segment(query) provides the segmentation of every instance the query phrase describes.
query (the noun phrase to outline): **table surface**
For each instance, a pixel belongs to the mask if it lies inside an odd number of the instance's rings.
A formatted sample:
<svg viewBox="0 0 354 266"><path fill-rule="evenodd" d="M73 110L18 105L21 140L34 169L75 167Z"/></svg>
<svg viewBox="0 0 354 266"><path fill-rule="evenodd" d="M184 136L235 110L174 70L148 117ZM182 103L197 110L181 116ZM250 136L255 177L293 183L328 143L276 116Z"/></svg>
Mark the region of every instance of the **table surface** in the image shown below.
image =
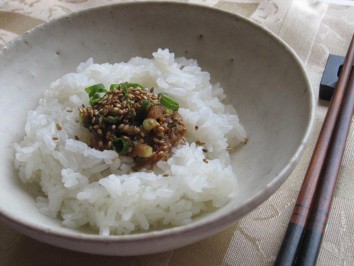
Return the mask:
<svg viewBox="0 0 354 266"><path fill-rule="evenodd" d="M18 233L5 224L0 223L0 265L76 265L80 264L93 265L273 265L280 245L318 135L327 110L327 104L318 100L315 126L309 145L299 164L290 177L276 193L260 206L226 230L200 242L175 250L152 255L132 257L110 257L85 254L54 247L29 238ZM354 31L354 0L334 1L304 0L185 0L180 2L198 3L237 13L249 18L275 33L293 48L305 66L316 96L318 95L320 79L329 54L345 55L349 42ZM340 177L317 265L354 265L354 126L351 126L346 149L340 171ZM106 0L0 0L0 46L10 41L32 27L68 13L93 7L128 1Z"/></svg>

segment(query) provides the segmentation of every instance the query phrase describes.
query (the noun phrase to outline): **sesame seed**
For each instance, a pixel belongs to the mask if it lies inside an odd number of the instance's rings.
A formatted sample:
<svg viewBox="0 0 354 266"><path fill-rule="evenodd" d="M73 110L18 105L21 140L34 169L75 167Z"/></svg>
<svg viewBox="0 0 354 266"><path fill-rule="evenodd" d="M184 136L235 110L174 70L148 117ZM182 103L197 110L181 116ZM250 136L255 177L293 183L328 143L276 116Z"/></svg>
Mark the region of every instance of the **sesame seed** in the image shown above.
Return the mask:
<svg viewBox="0 0 354 266"><path fill-rule="evenodd" d="M107 92L102 99L92 106L87 107L83 106L78 108L79 114L84 127L88 128L91 133L91 147L102 151L106 149L114 149L113 141L120 138L128 142L129 144L126 156L132 156L134 160L138 158L134 147L141 145L146 145L152 148L151 155L144 162L145 167L152 167L154 163L160 160L167 160L172 152L172 147L184 141L185 127L182 119L177 112L170 112L164 107L160 103L157 99L157 95L153 92L155 88L144 90L132 88L128 88L128 91L123 93L123 89L121 88ZM143 121L148 118L151 118L150 115L154 115L157 124L152 131L146 131L143 125ZM142 109L142 102L144 98L153 103L147 111ZM150 111L152 107L156 110L154 112Z"/></svg>

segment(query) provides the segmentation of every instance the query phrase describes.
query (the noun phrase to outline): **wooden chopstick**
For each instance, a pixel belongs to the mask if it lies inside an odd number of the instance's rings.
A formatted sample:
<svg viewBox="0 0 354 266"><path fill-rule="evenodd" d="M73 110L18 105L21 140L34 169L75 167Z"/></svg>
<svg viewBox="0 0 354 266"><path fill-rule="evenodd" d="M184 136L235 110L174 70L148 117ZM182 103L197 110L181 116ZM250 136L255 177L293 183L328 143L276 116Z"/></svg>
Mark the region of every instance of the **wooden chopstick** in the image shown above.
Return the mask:
<svg viewBox="0 0 354 266"><path fill-rule="evenodd" d="M350 124L354 101L352 98L353 90L353 76L352 69L354 58L354 35L353 35L342 69L335 92L332 98L319 136L309 165L295 206L276 260L275 265L314 265L316 262L333 195L336 179L340 165Z"/></svg>
<svg viewBox="0 0 354 266"><path fill-rule="evenodd" d="M297 256L296 263L300 265L315 265L323 236L329 213L340 167L345 148L346 141L349 131L352 116L354 109L354 68L351 73L351 77L345 94L341 112L334 130L327 157L320 176L320 189L316 193L316 198L310 214L309 224L306 228L302 243Z"/></svg>

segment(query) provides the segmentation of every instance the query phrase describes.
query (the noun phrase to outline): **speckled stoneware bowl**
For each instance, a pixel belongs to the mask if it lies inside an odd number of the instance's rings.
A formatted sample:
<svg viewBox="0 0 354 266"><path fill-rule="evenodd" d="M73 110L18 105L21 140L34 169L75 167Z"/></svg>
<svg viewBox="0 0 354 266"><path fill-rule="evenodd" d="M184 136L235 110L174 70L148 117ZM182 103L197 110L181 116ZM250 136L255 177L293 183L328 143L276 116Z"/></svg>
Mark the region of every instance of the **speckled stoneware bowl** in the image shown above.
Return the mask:
<svg viewBox="0 0 354 266"><path fill-rule="evenodd" d="M148 3L144 2L107 6L73 14L40 26L18 38L0 51L0 108L1 112L0 135L0 219L20 232L41 241L65 248L96 254L123 255L133 255L159 252L180 247L204 238L224 229L249 212L272 195L286 179L299 161L308 140L314 117L314 96L305 72L294 52L283 42L256 24L238 16L219 10L193 5L170 3ZM25 120L28 111L36 106L40 97L49 84L66 73L74 71L78 64L93 56L96 62L121 62L135 56L149 57L157 48L168 48L177 55L197 59L203 69L211 73L213 82L220 82L230 100L238 110L239 116L249 135L249 143L232 154L232 163L239 178L240 193L226 206L185 226L140 234L105 237L64 227L59 221L42 215L35 206L34 199L19 180L13 164L14 156L13 144L23 138Z"/></svg>

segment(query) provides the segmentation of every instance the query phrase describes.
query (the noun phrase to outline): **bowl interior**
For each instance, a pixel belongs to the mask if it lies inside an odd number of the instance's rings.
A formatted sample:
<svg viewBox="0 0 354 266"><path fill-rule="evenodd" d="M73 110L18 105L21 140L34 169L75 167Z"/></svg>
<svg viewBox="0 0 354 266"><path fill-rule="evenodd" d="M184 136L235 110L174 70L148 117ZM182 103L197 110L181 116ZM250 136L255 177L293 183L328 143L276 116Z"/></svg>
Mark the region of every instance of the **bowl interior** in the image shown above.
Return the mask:
<svg viewBox="0 0 354 266"><path fill-rule="evenodd" d="M193 226L212 224L211 233L221 229L254 208L272 194L289 175L303 151L313 119L313 95L305 73L298 60L286 45L258 26L242 18L225 12L198 6L167 3L138 3L103 7L68 16L39 27L24 35L3 49L0 54L0 86L2 93L0 100L1 120L0 167L0 212L3 218L19 221L18 227L33 225L52 231L64 232L69 235L76 235L77 231L62 227L59 222L43 216L35 208L33 195L18 180L13 164L14 151L13 143L18 142L24 135L24 126L27 112L36 106L40 97L49 84L66 73L74 71L77 65L92 56L97 63L125 61L134 56L148 57L159 48L168 48L175 53L176 57L183 56L196 59L202 68L210 73L213 82L219 82L226 92L228 100L234 104L239 116L249 135L249 142L232 154L232 163L239 180L240 194L222 209L199 220Z"/></svg>

